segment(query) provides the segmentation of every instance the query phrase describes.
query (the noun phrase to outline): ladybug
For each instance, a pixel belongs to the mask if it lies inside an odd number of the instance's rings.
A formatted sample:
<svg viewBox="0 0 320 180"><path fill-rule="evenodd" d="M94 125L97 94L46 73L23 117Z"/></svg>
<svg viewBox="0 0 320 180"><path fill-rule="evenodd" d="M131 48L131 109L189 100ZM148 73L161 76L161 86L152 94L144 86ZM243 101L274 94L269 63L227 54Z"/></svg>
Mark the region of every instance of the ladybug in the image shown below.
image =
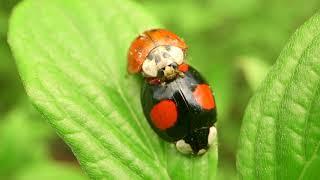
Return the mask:
<svg viewBox="0 0 320 180"><path fill-rule="evenodd" d="M205 153L213 142L217 134L215 126L216 118L216 104L210 87L206 81L199 72L185 62L187 49L186 43L175 34L167 30L161 29L155 29L146 31L136 38L131 45L128 55L128 73L141 73L145 80L141 92L141 102L144 114L153 130L164 140L175 144L177 150L185 154L196 154L200 155Z"/></svg>

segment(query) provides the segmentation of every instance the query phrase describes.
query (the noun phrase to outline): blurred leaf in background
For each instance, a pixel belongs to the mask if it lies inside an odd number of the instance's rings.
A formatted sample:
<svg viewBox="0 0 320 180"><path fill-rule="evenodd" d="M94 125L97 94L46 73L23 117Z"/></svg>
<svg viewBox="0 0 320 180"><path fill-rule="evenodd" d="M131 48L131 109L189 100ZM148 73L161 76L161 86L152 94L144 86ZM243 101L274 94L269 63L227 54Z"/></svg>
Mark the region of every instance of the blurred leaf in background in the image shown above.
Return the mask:
<svg viewBox="0 0 320 180"><path fill-rule="evenodd" d="M242 72L238 72L242 74L244 74L243 75L249 86L252 91L256 90L262 81L265 77L270 68L270 66L267 62L255 57L238 57L236 61L235 62L236 69L240 69L238 70Z"/></svg>
<svg viewBox="0 0 320 180"><path fill-rule="evenodd" d="M6 113L18 100L23 94L23 89L20 81L18 75L9 47L7 43L7 35L8 19L10 15L11 10L17 1L13 0L9 1L0 0L0 100L1 98L0 105L0 117L2 113Z"/></svg>
<svg viewBox="0 0 320 180"><path fill-rule="evenodd" d="M45 162L43 163L36 164L32 164L24 169L24 170L19 172L16 177L16 180L86 180L88 179L84 174L79 172L80 170L67 164L52 162Z"/></svg>
<svg viewBox="0 0 320 180"><path fill-rule="evenodd" d="M74 176L77 177L81 177L86 178L80 173L80 169L74 164L62 164L54 161L50 151L50 141L56 136L53 132L51 127L48 126L46 122L41 119L38 112L24 99L17 104L15 108L10 111L4 118L0 119L0 173L0 179L24 179L24 176L34 176L34 178L44 176L50 177L49 175L53 175L52 177L58 177L67 179ZM33 166L42 167L37 170L32 169ZM53 171L53 172L45 170L51 170L56 169L60 172ZM61 164L61 168L57 167ZM75 166L73 168L69 165Z"/></svg>
<svg viewBox="0 0 320 180"><path fill-rule="evenodd" d="M48 150L44 147L46 147L48 143L48 139L52 136L52 130L46 125L44 121L40 121L38 113L31 107L27 101L24 101L19 104L12 110L1 120L0 129L0 135L1 139L0 144L0 171L1 177L5 176L9 177L15 175L17 171L18 171L29 165L30 163L42 161L48 158Z"/></svg>

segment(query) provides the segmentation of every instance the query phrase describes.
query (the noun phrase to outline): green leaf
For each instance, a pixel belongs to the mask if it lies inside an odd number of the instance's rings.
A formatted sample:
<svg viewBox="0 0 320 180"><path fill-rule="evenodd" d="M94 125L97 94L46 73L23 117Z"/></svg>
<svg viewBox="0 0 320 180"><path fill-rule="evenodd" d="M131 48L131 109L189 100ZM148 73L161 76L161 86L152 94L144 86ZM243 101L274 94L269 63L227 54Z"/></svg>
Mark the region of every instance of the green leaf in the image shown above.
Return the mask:
<svg viewBox="0 0 320 180"><path fill-rule="evenodd" d="M320 34L320 14L318 13L297 30L280 55L276 63L250 102L248 106L245 114L240 137L240 145L237 158L237 166L241 178L246 179L307 179L315 176L319 174L318 169L320 161L320 110Z"/></svg>
<svg viewBox="0 0 320 180"><path fill-rule="evenodd" d="M231 0L226 0L204 1L200 3L198 1L188 0L177 0L173 3L172 1L165 1L149 0L144 2L143 3L145 7L153 11L156 16L160 18L164 23L176 26L185 31L184 33L197 33L201 29L206 29L214 27L219 25L225 22L225 19L234 17L238 18L243 16L256 7L258 3L254 0L238 0L236 4ZM173 13L163 13L164 9L170 12L175 12ZM179 4L179 6L176 5Z"/></svg>
<svg viewBox="0 0 320 180"><path fill-rule="evenodd" d="M246 56L238 58L236 64L241 71L242 71L247 82L249 86L252 90L256 90L265 77L270 67L266 62L261 60L261 59L254 57L244 57Z"/></svg>
<svg viewBox="0 0 320 180"><path fill-rule="evenodd" d="M68 164L57 163L51 162L44 162L40 163L37 163L33 164L21 171L15 173L17 174L15 178L17 180L33 180L37 179L56 180L56 179L63 180L87 180L88 178L79 172L79 169L77 169Z"/></svg>
<svg viewBox="0 0 320 180"><path fill-rule="evenodd" d="M199 157L184 156L179 153L169 144L160 139L149 126L142 112L139 96L141 80L127 74L126 69L126 56L128 48L131 42L138 34L147 29L161 27L154 19L141 8L132 2L124 0L115 1L95 0L91 1L63 0L42 1L38 0L28 0L22 2L15 10L10 20L9 31L9 41L18 66L19 71L27 92L35 106L45 117L72 149L81 165L90 177L96 179L108 178L127 179L171 179L187 179L191 178L206 179L213 179L216 173L217 159L217 150L214 146L206 155Z"/></svg>
<svg viewBox="0 0 320 180"><path fill-rule="evenodd" d="M21 96L23 93L23 88L21 82L20 82L18 73L15 66L14 60L11 54L9 46L6 42L6 38L0 37L0 83L3 85L0 87L0 115L2 114L1 113L5 113L11 109L21 98Z"/></svg>
<svg viewBox="0 0 320 180"><path fill-rule="evenodd" d="M14 176L16 172L32 163L47 160L49 156L48 147L47 149L49 137L52 137L52 129L46 124L42 120L38 112L36 112L32 106L24 100L19 102L15 108L8 113L5 117L0 119L0 179L11 179L8 177Z"/></svg>
<svg viewBox="0 0 320 180"><path fill-rule="evenodd" d="M7 22L8 18L6 14L2 11L0 9L0 38L1 38L6 35L7 31Z"/></svg>

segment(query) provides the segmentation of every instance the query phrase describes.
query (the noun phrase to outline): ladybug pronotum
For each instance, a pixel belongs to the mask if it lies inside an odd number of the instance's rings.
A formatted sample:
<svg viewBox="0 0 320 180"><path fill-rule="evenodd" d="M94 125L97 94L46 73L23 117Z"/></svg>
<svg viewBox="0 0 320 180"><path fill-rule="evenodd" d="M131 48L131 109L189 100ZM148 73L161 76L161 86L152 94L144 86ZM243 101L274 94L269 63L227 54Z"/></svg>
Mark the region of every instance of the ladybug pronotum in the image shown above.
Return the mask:
<svg viewBox="0 0 320 180"><path fill-rule="evenodd" d="M128 73L141 73L145 79L141 94L141 102L145 116L153 130L164 140L175 144L177 150L185 154L196 154L200 155L205 153L213 142L217 133L214 125L216 121L216 104L209 85L204 79L201 74L185 62L187 47L186 43L175 34L167 30L161 29L152 29L144 32L133 41L129 50L128 57Z"/></svg>

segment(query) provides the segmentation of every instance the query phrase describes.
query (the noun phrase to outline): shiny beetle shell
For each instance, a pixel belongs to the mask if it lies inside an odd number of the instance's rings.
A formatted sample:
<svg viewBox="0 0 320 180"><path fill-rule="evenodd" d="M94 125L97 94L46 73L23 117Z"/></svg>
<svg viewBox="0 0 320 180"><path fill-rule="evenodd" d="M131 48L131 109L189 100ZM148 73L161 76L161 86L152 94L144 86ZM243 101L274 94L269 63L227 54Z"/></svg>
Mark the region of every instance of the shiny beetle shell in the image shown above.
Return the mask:
<svg viewBox="0 0 320 180"><path fill-rule="evenodd" d="M165 84L154 84L149 82L145 82L142 88L141 95L141 101L144 113L150 125L157 134L163 139L169 142L175 142L177 149L181 152L186 154L190 153L197 154L202 154L207 151L215 138L216 130L214 125L216 121L216 107L214 97L208 84L200 74L200 73L190 66L184 65L185 76L176 78L176 79Z"/></svg>

